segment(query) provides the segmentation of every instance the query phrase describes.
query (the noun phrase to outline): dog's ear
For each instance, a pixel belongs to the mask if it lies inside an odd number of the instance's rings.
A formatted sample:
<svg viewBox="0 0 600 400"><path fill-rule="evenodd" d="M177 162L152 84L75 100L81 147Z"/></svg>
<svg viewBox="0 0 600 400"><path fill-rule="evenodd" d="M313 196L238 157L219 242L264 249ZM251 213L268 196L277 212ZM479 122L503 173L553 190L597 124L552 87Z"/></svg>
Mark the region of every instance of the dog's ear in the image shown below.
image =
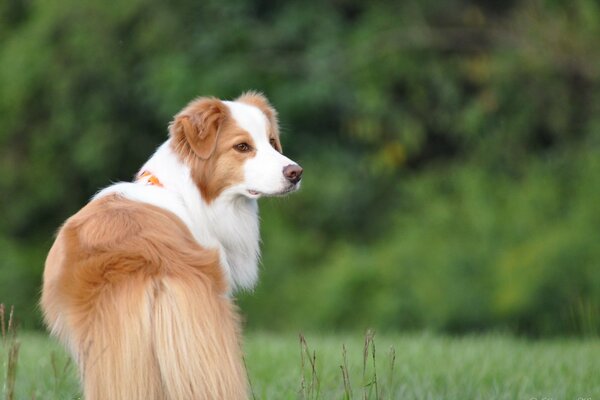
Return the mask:
<svg viewBox="0 0 600 400"><path fill-rule="evenodd" d="M185 141L199 158L205 160L209 158L213 154L221 128L228 115L228 109L220 100L213 98L201 98L191 102L188 106L177 115L171 125L171 137L178 143Z"/></svg>

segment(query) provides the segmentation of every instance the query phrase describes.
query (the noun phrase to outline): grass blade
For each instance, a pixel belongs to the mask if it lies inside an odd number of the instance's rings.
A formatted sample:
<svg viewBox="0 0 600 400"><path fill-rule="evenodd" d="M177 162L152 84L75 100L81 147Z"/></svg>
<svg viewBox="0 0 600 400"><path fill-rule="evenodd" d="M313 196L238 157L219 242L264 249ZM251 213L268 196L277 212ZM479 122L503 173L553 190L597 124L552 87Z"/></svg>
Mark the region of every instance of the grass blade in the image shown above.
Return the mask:
<svg viewBox="0 0 600 400"><path fill-rule="evenodd" d="M8 321L6 321L6 308L4 304L0 304L0 328L2 335L2 345L3 349L7 349L6 371L5 372L3 388L4 396L5 400L14 400L15 396L15 391L18 360L19 356L20 344L16 336L16 325L14 322L14 306L11 306Z"/></svg>
<svg viewBox="0 0 600 400"><path fill-rule="evenodd" d="M348 362L347 357L347 350L345 345L343 343L342 348L343 364L340 366L342 373L344 388L344 398L347 400L351 400L353 397L350 381L349 374Z"/></svg>

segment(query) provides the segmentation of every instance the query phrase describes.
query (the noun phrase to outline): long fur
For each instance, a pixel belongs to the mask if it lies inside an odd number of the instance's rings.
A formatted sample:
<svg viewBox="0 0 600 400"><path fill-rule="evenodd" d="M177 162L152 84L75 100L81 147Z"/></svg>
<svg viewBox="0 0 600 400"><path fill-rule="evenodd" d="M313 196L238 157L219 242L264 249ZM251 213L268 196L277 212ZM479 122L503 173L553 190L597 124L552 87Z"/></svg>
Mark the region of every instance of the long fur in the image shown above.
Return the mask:
<svg viewBox="0 0 600 400"><path fill-rule="evenodd" d="M114 184L99 192L90 202L63 225L47 257L41 303L47 325L71 351L78 364L86 400L189 400L206 399L241 400L247 398L248 388L241 348L239 315L230 296L237 288L250 288L256 283L259 254L258 198L264 195L282 195L298 188L301 168L281 153L276 112L262 95L250 91L233 103L211 98L198 98L176 115L170 126L170 137L141 168L139 181ZM237 151L241 142L249 151ZM294 177L285 173L294 166Z"/></svg>
<svg viewBox="0 0 600 400"><path fill-rule="evenodd" d="M117 195L111 195L91 203L66 222L50 252L46 267L45 285L42 302L53 331L69 345L80 367L86 400L121 399L246 399L246 381L239 344L239 323L235 307L224 294L226 286L219 265L218 255L199 246L185 225L170 213L159 208L125 199Z"/></svg>

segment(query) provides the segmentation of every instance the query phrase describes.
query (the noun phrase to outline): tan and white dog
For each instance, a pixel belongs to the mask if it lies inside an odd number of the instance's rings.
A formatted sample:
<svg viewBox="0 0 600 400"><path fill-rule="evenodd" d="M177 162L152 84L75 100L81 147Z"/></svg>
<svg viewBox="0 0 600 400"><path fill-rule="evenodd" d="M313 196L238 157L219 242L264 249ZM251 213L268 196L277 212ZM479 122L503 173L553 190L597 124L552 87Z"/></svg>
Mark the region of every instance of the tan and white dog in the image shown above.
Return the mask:
<svg viewBox="0 0 600 400"><path fill-rule="evenodd" d="M238 288L250 288L256 283L259 252L259 231L257 199L262 196L279 196L299 188L302 171L300 165L282 155L276 113L262 94L248 91L233 102L210 98L198 98L176 115L169 128L170 137L143 166L134 182L117 183L104 189L62 226L46 260L41 304L48 327L71 351L78 364L86 400L137 400L246 399L248 394L246 375L240 347L240 320L230 294Z"/></svg>

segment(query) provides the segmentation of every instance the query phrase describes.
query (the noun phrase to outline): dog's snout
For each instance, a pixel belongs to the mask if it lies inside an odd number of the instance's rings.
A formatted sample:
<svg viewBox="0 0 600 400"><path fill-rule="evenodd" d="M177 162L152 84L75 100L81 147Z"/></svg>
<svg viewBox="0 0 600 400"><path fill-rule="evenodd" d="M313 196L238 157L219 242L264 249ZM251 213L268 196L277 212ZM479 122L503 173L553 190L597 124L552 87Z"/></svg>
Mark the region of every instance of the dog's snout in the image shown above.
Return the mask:
<svg viewBox="0 0 600 400"><path fill-rule="evenodd" d="M303 170L299 165L295 164L290 164L292 165L288 165L283 168L283 174L287 180L294 184L297 184L301 179L301 175L302 177Z"/></svg>

